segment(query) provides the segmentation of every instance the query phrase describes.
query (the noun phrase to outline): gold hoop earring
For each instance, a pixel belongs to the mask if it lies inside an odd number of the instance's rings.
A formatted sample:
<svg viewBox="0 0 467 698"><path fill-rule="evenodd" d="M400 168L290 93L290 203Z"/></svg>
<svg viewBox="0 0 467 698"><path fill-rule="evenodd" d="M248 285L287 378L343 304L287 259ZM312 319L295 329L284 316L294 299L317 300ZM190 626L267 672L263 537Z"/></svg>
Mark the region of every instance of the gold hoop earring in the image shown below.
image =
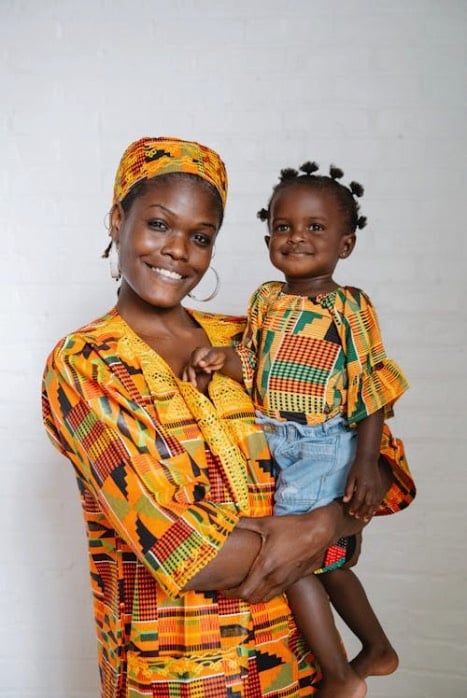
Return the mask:
<svg viewBox="0 0 467 698"><path fill-rule="evenodd" d="M209 295L204 298L199 298L194 295L191 292L187 294L191 299L197 302L207 302L211 300L216 297L219 291L220 287L220 279L218 274L215 268L210 264L209 269L213 272L215 279L215 287L213 291Z"/></svg>

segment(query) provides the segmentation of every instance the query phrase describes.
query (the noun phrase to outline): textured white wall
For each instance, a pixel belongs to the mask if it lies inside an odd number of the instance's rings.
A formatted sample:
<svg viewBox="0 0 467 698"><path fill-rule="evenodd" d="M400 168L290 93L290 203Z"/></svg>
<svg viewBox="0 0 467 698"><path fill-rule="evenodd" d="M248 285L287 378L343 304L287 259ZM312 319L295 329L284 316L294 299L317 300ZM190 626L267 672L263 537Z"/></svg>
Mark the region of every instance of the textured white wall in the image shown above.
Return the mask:
<svg viewBox="0 0 467 698"><path fill-rule="evenodd" d="M42 430L39 401L40 378L46 354L59 337L112 306L116 288L100 255L107 241L103 221L110 202L113 173L125 145L141 135L173 135L200 140L220 150L230 170L230 201L215 260L223 281L222 293L210 308L242 313L251 290L262 280L276 277L267 259L256 211L264 205L281 166L297 166L307 159L336 163L367 187L361 207L370 220L351 259L340 267L338 279L365 287L377 305L389 351L407 371L413 387L400 403L395 428L404 437L419 490L417 503L396 518L374 521L368 531L359 573L402 659L397 675L370 681L369 695L381 698L462 698L467 695L465 507L466 473L466 393L465 102L467 7L463 0L236 0L229 3L212 0L0 0L0 212L3 252L0 258L1 368L2 402L0 408L1 467L0 694L3 698L91 698L97 695L94 637L82 523L72 469L50 446Z"/></svg>

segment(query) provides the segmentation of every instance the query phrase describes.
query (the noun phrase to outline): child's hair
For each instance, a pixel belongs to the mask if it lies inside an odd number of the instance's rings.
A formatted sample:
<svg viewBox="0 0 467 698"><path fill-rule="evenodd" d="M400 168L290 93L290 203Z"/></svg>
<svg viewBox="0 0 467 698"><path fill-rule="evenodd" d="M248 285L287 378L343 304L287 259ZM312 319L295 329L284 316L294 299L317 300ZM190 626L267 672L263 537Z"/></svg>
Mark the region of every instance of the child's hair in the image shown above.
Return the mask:
<svg viewBox="0 0 467 698"><path fill-rule="evenodd" d="M289 187L299 184L309 185L315 188L331 191L335 196L341 209L348 221L349 227L353 231L364 228L367 222L367 217L359 215L360 206L355 197L361 197L364 192L363 186L355 181L350 182L347 188L337 180L343 177L343 170L331 164L329 175L321 175L313 174L319 170L318 163L307 161L298 170L291 168L286 168L281 170L279 182L274 188L266 209L262 208L256 215L263 221L269 221L271 204L277 193Z"/></svg>

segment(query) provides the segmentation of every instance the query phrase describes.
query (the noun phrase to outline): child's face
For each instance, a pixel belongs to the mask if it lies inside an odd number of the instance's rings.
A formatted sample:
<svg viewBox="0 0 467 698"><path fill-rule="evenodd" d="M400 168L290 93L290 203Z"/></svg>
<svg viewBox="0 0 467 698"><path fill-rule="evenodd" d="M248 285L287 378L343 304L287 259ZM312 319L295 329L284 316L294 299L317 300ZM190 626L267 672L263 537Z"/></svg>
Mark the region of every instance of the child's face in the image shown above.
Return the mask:
<svg viewBox="0 0 467 698"><path fill-rule="evenodd" d="M273 199L270 209L269 234L266 238L272 264L283 272L292 292L295 285L301 287L309 282L315 291L328 291L334 283L332 275L339 259L346 257L351 253L355 243L355 233L348 230L348 223L333 193L304 184L298 184L280 190Z"/></svg>

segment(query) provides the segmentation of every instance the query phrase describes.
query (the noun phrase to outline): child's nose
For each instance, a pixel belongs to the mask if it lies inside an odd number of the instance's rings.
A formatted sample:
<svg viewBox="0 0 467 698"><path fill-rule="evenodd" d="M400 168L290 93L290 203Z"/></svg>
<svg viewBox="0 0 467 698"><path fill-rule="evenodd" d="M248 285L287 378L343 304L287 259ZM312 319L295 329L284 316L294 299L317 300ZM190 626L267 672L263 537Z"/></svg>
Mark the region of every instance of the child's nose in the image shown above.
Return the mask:
<svg viewBox="0 0 467 698"><path fill-rule="evenodd" d="M305 230L304 226L297 225L292 228L291 228L289 236L289 241L292 242L300 241L304 239L305 235Z"/></svg>

